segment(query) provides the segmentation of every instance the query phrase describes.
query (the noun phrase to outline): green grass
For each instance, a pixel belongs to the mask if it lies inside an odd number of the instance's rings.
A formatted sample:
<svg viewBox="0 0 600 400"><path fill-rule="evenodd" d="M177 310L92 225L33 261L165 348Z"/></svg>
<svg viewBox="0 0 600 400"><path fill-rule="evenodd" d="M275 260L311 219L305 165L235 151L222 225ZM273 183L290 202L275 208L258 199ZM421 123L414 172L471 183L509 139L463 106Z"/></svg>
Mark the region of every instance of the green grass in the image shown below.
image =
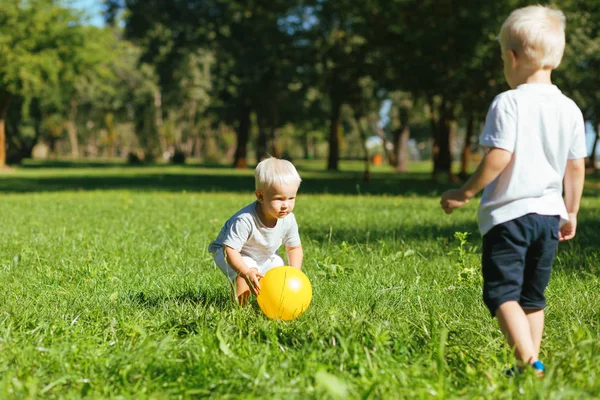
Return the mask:
<svg viewBox="0 0 600 400"><path fill-rule="evenodd" d="M542 381L528 374L506 380L499 371L513 362L509 349L481 301L479 269L480 241L475 222L476 202L448 217L439 209L438 194L449 185L433 184L426 173L414 172L401 177L385 168L377 169L370 183L360 181L360 164L343 164L341 173L325 173L318 166L300 163L303 182L295 209L305 252L304 270L313 283L313 301L307 312L292 323L265 319L256 304L241 310L231 304L224 276L214 266L206 247L232 212L252 201L252 172L198 166L129 168L122 165L51 168L38 165L1 176L0 242L0 398L235 398L332 399L426 398L563 399L598 398L600 394L600 251L600 206L598 179L588 181L576 241L561 244L547 296L549 303L542 355L549 372ZM468 232L467 243L461 246L455 232Z"/></svg>

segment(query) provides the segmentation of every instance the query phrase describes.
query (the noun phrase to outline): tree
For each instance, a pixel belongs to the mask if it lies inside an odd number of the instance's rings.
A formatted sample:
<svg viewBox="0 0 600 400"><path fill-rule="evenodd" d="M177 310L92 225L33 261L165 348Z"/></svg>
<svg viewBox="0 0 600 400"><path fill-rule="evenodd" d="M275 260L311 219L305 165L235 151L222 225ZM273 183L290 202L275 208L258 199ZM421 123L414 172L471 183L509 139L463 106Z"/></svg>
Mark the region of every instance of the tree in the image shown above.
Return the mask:
<svg viewBox="0 0 600 400"><path fill-rule="evenodd" d="M390 111L390 128L392 139L392 149L388 156L390 163L394 167L397 172L406 172L408 169L408 141L410 137L410 128L414 115L415 102L412 95L407 92L396 91L389 94L391 102ZM382 129L380 134L383 138L384 132Z"/></svg>
<svg viewBox="0 0 600 400"><path fill-rule="evenodd" d="M72 10L62 7L59 2L52 0L23 0L19 1L0 2L0 169L6 165L7 138L6 129L7 112L11 98L22 97L25 101L25 106L33 98L48 95L52 88L57 90L60 84L64 66L77 48L82 44L82 32L80 28L79 16Z"/></svg>
<svg viewBox="0 0 600 400"><path fill-rule="evenodd" d="M67 129L71 150L71 156L75 159L79 157L79 150L78 113L81 105L86 103L92 107L106 110L111 108L110 99L114 98L118 84L114 68L112 68L122 54L121 48L122 44L112 29L92 26L85 26L81 28L82 34L80 46L69 48L70 54L66 59L60 81L60 86L62 109L62 113L67 116Z"/></svg>
<svg viewBox="0 0 600 400"><path fill-rule="evenodd" d="M347 0L341 1L317 1L312 4L314 12L315 23L310 27L309 37L314 49L314 77L317 87L327 95L324 103L329 112L329 151L327 169L336 171L339 167L340 131L341 106L351 100L356 103L363 93L360 82L371 77L373 64L369 44L365 38L365 33L368 29L367 21L365 16L369 7L366 3Z"/></svg>
<svg viewBox="0 0 600 400"><path fill-rule="evenodd" d="M562 5L567 17L567 44L561 65L555 74L556 80L561 88L576 101L582 110L585 118L594 124L596 134L591 154L588 160L588 167L592 170L596 171L596 153L600 132L600 77L597 72L600 68L600 12L595 1L591 0L567 1Z"/></svg>
<svg viewBox="0 0 600 400"><path fill-rule="evenodd" d="M257 112L262 125L271 130L280 122L277 111L279 94L287 85L288 74L282 73L282 65L288 61L293 53L290 44L290 35L282 29L281 20L293 4L284 0L271 1L267 3L239 1L240 0L193 2L159 0L149 1L130 0L126 2L129 13L126 22L126 31L129 37L136 39L145 50L145 59L157 67L162 91L170 86L169 74L187 55L201 50L210 52L214 57L212 93L219 100L211 102L211 111L217 113L223 120L236 126L237 142L234 165L243 168L247 163L246 157L249 138L252 112Z"/></svg>
<svg viewBox="0 0 600 400"><path fill-rule="evenodd" d="M490 84L501 69L490 60L498 60L497 44L494 39L506 9L510 9L509 1L489 2L471 0L458 4L450 0L400 0L392 2L380 2L377 15L381 22L370 24L372 40L376 43L382 54L379 58L386 69L377 77L381 85L391 91L404 91L415 101L423 101L428 105L433 143L434 179L440 174L448 174L452 180L453 174L451 167L452 157L450 149L451 138L457 120L462 116L469 120L468 115L478 116L494 89ZM405 119L410 119L410 115L405 115Z"/></svg>

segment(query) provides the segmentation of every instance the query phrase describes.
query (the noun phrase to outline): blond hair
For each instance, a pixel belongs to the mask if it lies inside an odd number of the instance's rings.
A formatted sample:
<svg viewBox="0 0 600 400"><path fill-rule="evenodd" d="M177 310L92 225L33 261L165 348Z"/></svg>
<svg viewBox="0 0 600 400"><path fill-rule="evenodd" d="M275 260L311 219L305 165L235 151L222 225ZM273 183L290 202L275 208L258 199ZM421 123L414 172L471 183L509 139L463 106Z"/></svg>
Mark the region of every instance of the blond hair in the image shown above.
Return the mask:
<svg viewBox="0 0 600 400"><path fill-rule="evenodd" d="M565 34L566 18L562 11L539 5L534 5L515 10L511 13L502 26L499 37L500 43L503 51L512 50L518 54L522 54L537 67L554 69L558 67L562 59L565 46Z"/></svg>
<svg viewBox="0 0 600 400"><path fill-rule="evenodd" d="M255 188L263 190L278 185L293 184L299 187L301 179L296 169L292 163L286 160L280 159L274 157L270 157L263 160L256 166L255 173Z"/></svg>

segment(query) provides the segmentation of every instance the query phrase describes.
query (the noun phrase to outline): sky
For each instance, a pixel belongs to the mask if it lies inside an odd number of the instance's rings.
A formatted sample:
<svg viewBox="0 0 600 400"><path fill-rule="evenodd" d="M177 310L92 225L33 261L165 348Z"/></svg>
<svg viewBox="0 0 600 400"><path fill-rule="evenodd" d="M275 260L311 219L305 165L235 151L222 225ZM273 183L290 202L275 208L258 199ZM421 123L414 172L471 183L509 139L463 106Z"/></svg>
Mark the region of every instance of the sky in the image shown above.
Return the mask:
<svg viewBox="0 0 600 400"><path fill-rule="evenodd" d="M83 11L87 18L87 22L93 25L102 26L104 22L102 15L103 8L103 4L102 0L67 0L67 4L71 4L72 7Z"/></svg>

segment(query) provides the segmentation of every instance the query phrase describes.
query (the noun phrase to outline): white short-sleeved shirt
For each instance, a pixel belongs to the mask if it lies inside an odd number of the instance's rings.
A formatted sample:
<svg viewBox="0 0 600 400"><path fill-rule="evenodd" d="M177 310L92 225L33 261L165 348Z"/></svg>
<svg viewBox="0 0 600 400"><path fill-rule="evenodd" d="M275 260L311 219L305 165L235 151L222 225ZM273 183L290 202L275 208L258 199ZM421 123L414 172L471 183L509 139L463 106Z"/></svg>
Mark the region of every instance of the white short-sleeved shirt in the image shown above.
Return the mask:
<svg viewBox="0 0 600 400"><path fill-rule="evenodd" d="M480 145L504 149L514 154L511 161L502 173L484 189L478 213L479 230L483 236L495 225L532 213L543 215L560 215L562 224L568 220L567 210L562 197L562 183L568 159L578 159L587 157L585 137L584 119L578 106L555 86L550 84L525 84L496 96L487 114L484 130L480 138Z"/></svg>
<svg viewBox="0 0 600 400"><path fill-rule="evenodd" d="M288 214L284 218L278 219L275 227L269 228L262 223L256 211L257 202L255 201L239 211L226 221L215 241L211 242L208 249L212 254L222 249L224 245L232 248L238 251L241 255L250 257L260 265L267 261L279 248L283 244L289 247L299 246L301 242L298 231L298 227L293 213Z"/></svg>

